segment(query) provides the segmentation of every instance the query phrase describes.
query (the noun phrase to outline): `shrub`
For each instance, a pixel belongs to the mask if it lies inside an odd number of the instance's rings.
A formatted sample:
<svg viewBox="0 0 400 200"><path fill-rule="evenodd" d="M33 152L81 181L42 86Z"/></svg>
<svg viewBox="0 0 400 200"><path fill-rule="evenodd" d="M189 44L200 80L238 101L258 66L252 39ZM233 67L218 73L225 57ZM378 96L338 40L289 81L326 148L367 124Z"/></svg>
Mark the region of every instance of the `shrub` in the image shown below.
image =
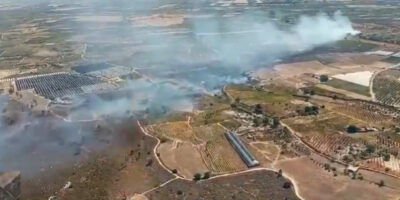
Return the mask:
<svg viewBox="0 0 400 200"><path fill-rule="evenodd" d="M348 125L346 129L347 132L350 133L355 133L359 130L358 129L355 125Z"/></svg>
<svg viewBox="0 0 400 200"><path fill-rule="evenodd" d="M378 184L379 187L383 187L385 184L383 180L380 180L380 182Z"/></svg>
<svg viewBox="0 0 400 200"><path fill-rule="evenodd" d="M203 179L207 179L210 178L211 174L210 172L205 172L203 176Z"/></svg>
<svg viewBox="0 0 400 200"><path fill-rule="evenodd" d="M330 78L326 75L321 75L319 78L320 82L327 82L329 79Z"/></svg>
<svg viewBox="0 0 400 200"><path fill-rule="evenodd" d="M386 153L383 155L384 161L390 161L390 154Z"/></svg>
<svg viewBox="0 0 400 200"><path fill-rule="evenodd" d="M319 112L319 108L316 106L306 106L304 109L305 114L308 115L317 115Z"/></svg>
<svg viewBox="0 0 400 200"><path fill-rule="evenodd" d="M194 176L193 180L195 181L199 181L201 178L201 174L200 173L196 173Z"/></svg>
<svg viewBox="0 0 400 200"><path fill-rule="evenodd" d="M366 146L366 150L365 151L370 154L375 152L375 146L369 144L367 145Z"/></svg>
<svg viewBox="0 0 400 200"><path fill-rule="evenodd" d="M254 111L256 114L263 114L263 109L261 105L262 104L256 104Z"/></svg>
<svg viewBox="0 0 400 200"><path fill-rule="evenodd" d="M288 189L291 187L291 183L290 182L286 182L283 184L283 188Z"/></svg>

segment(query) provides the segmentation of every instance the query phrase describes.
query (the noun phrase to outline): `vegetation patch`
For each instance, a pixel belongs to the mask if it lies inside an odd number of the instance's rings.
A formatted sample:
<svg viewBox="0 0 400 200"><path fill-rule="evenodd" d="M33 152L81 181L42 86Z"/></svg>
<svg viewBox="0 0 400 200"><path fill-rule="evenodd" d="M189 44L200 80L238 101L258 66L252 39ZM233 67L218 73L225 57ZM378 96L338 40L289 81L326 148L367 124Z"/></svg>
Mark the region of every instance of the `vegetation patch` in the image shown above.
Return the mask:
<svg viewBox="0 0 400 200"><path fill-rule="evenodd" d="M359 94L370 97L370 92L368 87L360 85L346 81L337 79L336 78L332 78L332 79L326 82L325 84L332 87L345 90Z"/></svg>

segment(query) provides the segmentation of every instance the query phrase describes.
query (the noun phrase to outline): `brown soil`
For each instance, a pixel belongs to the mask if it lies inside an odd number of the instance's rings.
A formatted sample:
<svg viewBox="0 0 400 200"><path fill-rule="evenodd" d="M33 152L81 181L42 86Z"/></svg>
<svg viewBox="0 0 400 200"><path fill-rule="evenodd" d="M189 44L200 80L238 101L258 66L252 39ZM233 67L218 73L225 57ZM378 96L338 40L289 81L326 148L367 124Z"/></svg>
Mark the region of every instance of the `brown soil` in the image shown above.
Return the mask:
<svg viewBox="0 0 400 200"><path fill-rule="evenodd" d="M191 200L209 200L213 199L224 200L238 199L242 200L249 199L255 200L278 199L296 200L299 199L294 192L293 186L287 189L283 188L284 183L289 181L282 177L278 177L276 172L264 170L248 172L235 175L197 182L193 182L182 180L176 180L171 182L163 187L151 192L146 195L149 200L184 200L182 199Z"/></svg>
<svg viewBox="0 0 400 200"><path fill-rule="evenodd" d="M337 199L350 200L364 200L387 199L393 199L399 196L400 192L397 190L386 187L378 187L376 184L367 182L368 181L353 180L349 177L340 175L335 177L326 171L320 166L317 165L307 158L303 157L303 158L288 160L279 162L276 167L283 170L284 173L295 180L300 196L308 200L333 200Z"/></svg>
<svg viewBox="0 0 400 200"><path fill-rule="evenodd" d="M163 143L158 147L157 151L160 155L162 162L170 169L176 169L180 175L182 175L186 178L190 179L194 177L194 174L199 173L203 173L209 170L204 163L198 150L191 144L186 142L180 143L166 142L168 143Z"/></svg>

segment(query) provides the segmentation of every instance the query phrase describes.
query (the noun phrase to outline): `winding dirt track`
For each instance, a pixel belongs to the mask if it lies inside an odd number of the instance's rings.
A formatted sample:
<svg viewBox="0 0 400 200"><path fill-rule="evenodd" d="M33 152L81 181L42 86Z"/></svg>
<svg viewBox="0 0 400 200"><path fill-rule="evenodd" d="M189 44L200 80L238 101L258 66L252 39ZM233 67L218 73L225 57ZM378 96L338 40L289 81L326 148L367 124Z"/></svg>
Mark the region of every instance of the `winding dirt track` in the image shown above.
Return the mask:
<svg viewBox="0 0 400 200"><path fill-rule="evenodd" d="M171 179L160 185L156 187L142 193L140 195L144 195L159 188L163 187L175 180L180 179L188 181L193 181L190 179L188 179L173 173L166 167L157 155L156 151L159 146L161 142L158 138L148 133L146 129L141 125L139 121L137 121L137 124L140 129L145 135L155 139L157 140L157 143L154 148L153 151L158 163L166 170L172 174L176 178ZM214 176L206 180L200 180L200 182L202 181L206 181L219 178L231 176L239 175L256 171L271 171L278 172L278 170L270 168L260 167L256 167L258 168L254 168L243 171L225 174ZM283 177L289 179L293 184L295 194L302 200L304 200L304 198L300 196L297 182L291 177L284 173L283 172ZM132 198L129 199L133 199L133 196Z"/></svg>

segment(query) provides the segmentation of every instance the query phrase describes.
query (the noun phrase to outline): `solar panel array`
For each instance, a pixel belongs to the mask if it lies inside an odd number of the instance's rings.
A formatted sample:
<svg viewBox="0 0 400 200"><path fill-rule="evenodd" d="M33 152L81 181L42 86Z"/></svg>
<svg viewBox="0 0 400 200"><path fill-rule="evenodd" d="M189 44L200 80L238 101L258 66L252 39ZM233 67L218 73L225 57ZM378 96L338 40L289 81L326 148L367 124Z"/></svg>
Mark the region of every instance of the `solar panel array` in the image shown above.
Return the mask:
<svg viewBox="0 0 400 200"><path fill-rule="evenodd" d="M40 75L21 78L18 78L15 83L18 91L22 90L26 90L33 89L36 93L49 99L54 99L57 97L70 96L80 94L84 92L80 87L90 85L96 84L101 82L101 80L97 78L83 75L79 74L61 73L55 73L57 74Z"/></svg>

